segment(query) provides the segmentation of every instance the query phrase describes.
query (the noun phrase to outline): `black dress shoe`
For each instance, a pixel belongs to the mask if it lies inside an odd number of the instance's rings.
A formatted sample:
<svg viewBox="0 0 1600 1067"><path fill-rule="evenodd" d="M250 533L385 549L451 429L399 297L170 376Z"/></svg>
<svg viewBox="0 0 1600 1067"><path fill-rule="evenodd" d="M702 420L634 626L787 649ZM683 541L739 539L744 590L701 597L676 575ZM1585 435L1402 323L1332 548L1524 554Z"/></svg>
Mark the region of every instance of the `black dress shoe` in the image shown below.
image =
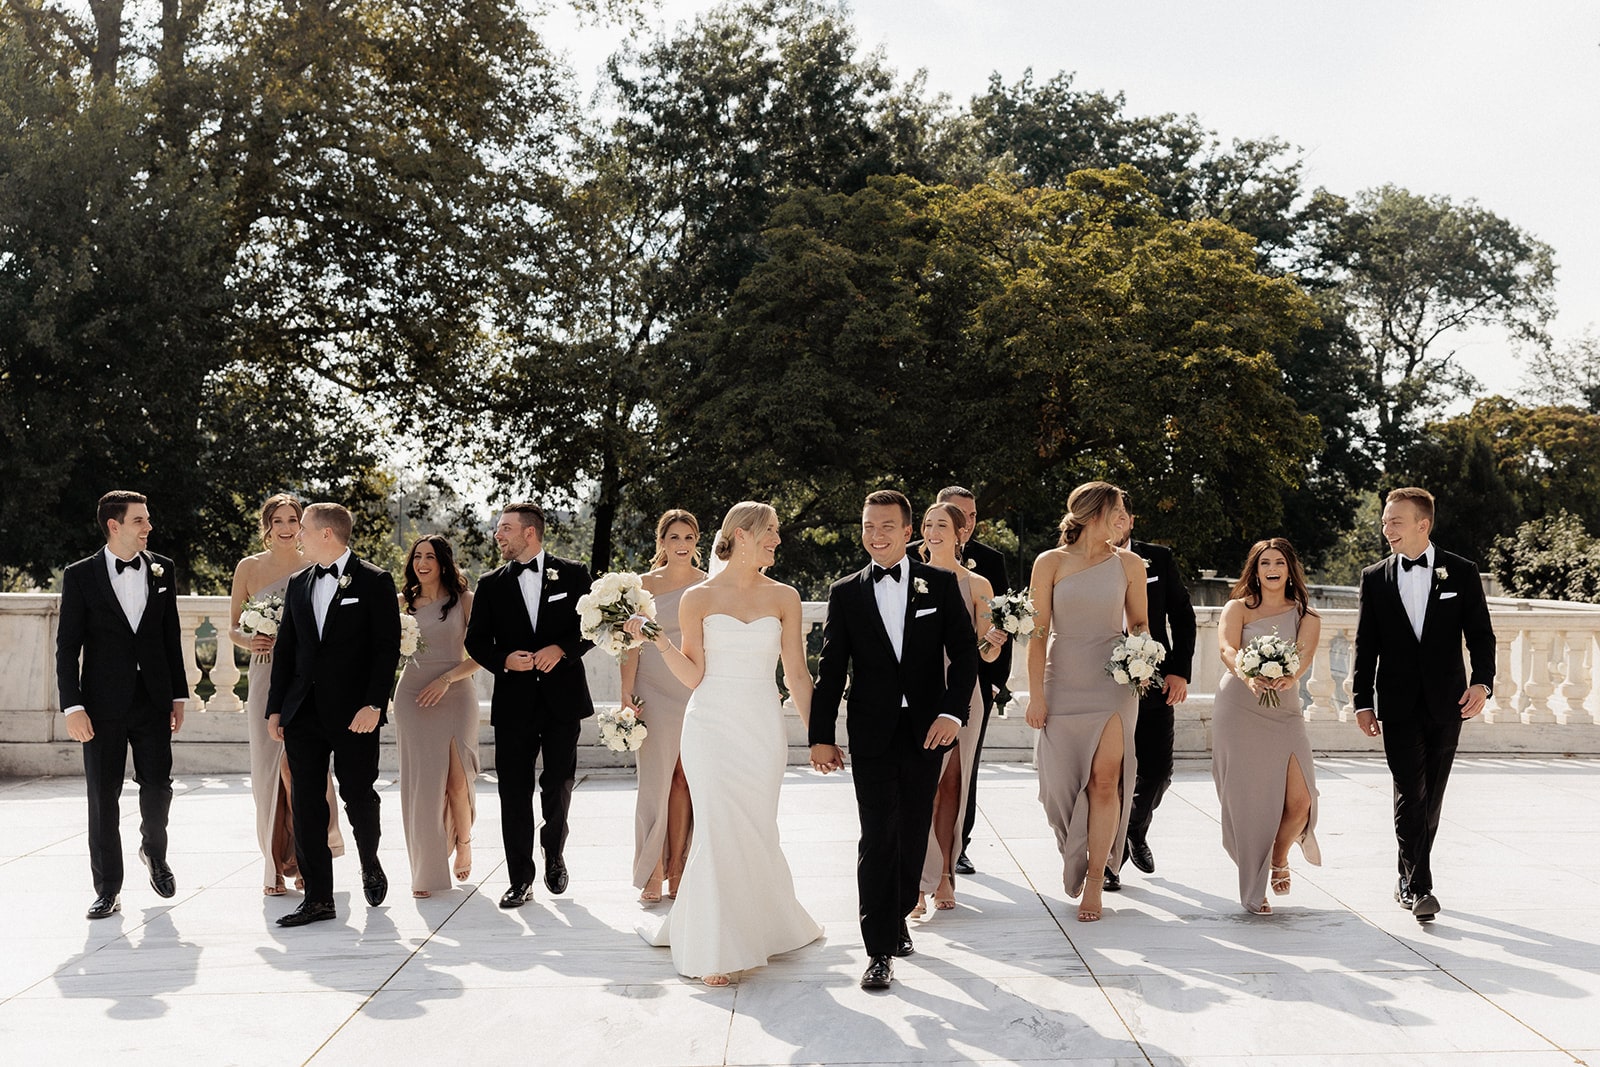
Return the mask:
<svg viewBox="0 0 1600 1067"><path fill-rule="evenodd" d="M1411 909L1412 913L1419 922L1432 922L1441 910L1441 906L1437 898L1432 893L1422 893L1416 897Z"/></svg>
<svg viewBox="0 0 1600 1067"><path fill-rule="evenodd" d="M1397 883L1393 896L1395 901L1406 910L1411 911L1417 900L1416 896L1407 889L1404 883Z"/></svg>
<svg viewBox="0 0 1600 1067"><path fill-rule="evenodd" d="M86 918L93 920L107 918L120 911L120 896L116 894L104 894L97 896L86 913Z"/></svg>
<svg viewBox="0 0 1600 1067"><path fill-rule="evenodd" d="M1155 870L1155 862L1152 851L1145 840L1136 840L1130 837L1127 843L1127 855L1137 869L1146 874L1152 874Z"/></svg>
<svg viewBox="0 0 1600 1067"><path fill-rule="evenodd" d="M277 925L285 927L297 927L317 922L330 921L336 918L335 904L328 902L303 901L295 910L277 919Z"/></svg>
<svg viewBox="0 0 1600 1067"><path fill-rule="evenodd" d="M142 847L137 854L149 871L151 888L162 898L172 898L176 892L176 883L174 874L165 859L153 859L146 854Z"/></svg>
<svg viewBox="0 0 1600 1067"><path fill-rule="evenodd" d="M886 990L890 988L893 974L892 958L887 956L875 956L870 959L869 964L860 982L860 987L865 990Z"/></svg>
<svg viewBox="0 0 1600 1067"><path fill-rule="evenodd" d="M975 868L964 849L958 857L953 865L953 872L960 875L969 876L977 873Z"/></svg>
<svg viewBox="0 0 1600 1067"><path fill-rule="evenodd" d="M385 900L388 888L388 883L386 875L381 866L375 861L371 868L363 867L362 874L362 882L365 899L369 905L375 907L381 905Z"/></svg>
<svg viewBox="0 0 1600 1067"><path fill-rule="evenodd" d="M1121 890L1122 884L1118 873L1108 867L1104 869L1103 880L1103 890L1109 892L1116 892Z"/></svg>
<svg viewBox="0 0 1600 1067"><path fill-rule="evenodd" d="M909 957L915 953L914 944L909 936L902 936L898 941L892 956L900 958Z"/></svg>
<svg viewBox="0 0 1600 1067"><path fill-rule="evenodd" d="M554 856L547 852L544 879L547 889L553 894L559 895L566 892L569 880L566 866L563 859L559 856Z"/></svg>
<svg viewBox="0 0 1600 1067"><path fill-rule="evenodd" d="M521 907L531 899L532 893L532 883L518 883L512 885L500 898L499 907L506 909L517 908Z"/></svg>

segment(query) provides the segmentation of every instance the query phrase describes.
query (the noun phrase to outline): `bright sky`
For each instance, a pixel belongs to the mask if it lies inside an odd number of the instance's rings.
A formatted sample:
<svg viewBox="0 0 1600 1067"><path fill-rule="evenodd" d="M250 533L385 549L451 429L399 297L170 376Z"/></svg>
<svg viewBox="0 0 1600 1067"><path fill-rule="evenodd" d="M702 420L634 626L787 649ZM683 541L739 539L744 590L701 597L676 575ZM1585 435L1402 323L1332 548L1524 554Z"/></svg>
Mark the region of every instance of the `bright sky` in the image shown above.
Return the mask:
<svg viewBox="0 0 1600 1067"><path fill-rule="evenodd" d="M1125 93L1131 114L1192 113L1226 139L1276 135L1305 150L1307 183L1347 195L1385 183L1480 204L1554 247L1558 269L1556 336L1559 342L1600 326L1600 4L1590 0L1343 0L1336 4L1294 4L1264 0L1130 0L1118 4L1077 0L854 0L855 22L863 48L881 47L902 78L926 67L930 88L962 101L983 90L992 71L1013 83L1031 65L1039 82L1062 70L1076 72L1075 88ZM1515 392L1522 373L1498 331L1462 338L1459 358L1493 392ZM621 33L616 28L576 32L547 27L555 46L566 49L579 77L588 84ZM671 25L713 5L703 0L664 0L654 24Z"/></svg>

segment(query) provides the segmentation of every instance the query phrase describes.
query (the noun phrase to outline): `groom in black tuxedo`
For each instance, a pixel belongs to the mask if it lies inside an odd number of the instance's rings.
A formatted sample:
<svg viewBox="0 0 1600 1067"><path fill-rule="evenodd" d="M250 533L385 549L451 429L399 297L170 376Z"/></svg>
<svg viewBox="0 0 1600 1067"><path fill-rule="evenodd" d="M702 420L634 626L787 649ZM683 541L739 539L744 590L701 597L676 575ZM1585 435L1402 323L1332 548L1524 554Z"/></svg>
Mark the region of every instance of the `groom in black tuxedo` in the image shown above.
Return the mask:
<svg viewBox="0 0 1600 1067"><path fill-rule="evenodd" d="M1424 488L1400 488L1389 493L1382 517L1382 531L1393 555L1362 572L1353 668L1353 700L1359 727L1370 736L1381 736L1394 784L1394 822L1398 845L1399 878L1394 898L1422 921L1432 921L1441 908L1433 892L1431 849L1440 822L1443 798L1463 722L1478 715L1493 690L1495 638L1476 564L1430 544L1435 500ZM1462 657L1463 641L1472 667L1469 683Z"/></svg>
<svg viewBox="0 0 1600 1067"><path fill-rule="evenodd" d="M817 684L812 701L809 735L811 765L824 774L843 766L845 756L836 743L838 708L849 676L847 722L861 830L857 869L861 932L870 963L860 983L863 989L889 989L894 958L914 951L904 919L915 905L943 757L966 720L979 662L976 634L955 574L911 559L906 553L912 530L912 509L904 494L889 489L869 494L863 508L862 541L873 562L830 587Z"/></svg>
<svg viewBox="0 0 1600 1067"><path fill-rule="evenodd" d="M544 823L540 838L545 860L545 883L551 894L565 893L569 880L563 854L577 761L576 749L582 720L595 714L582 657L594 644L581 637L577 601L591 586L590 572L581 562L553 556L544 550L545 514L536 503L523 502L507 505L497 522L495 539L506 564L480 578L465 641L468 654L495 676L491 720L510 887L499 901L501 908L520 908L531 896L535 872L533 794L537 780ZM536 779L534 767L542 752L543 769Z"/></svg>
<svg viewBox="0 0 1600 1067"><path fill-rule="evenodd" d="M399 661L400 625L395 584L389 572L354 556L348 546L354 522L349 511L336 503L314 503L302 514L302 543L305 560L314 565L292 576L285 593L285 610L275 646L267 713L269 735L284 742L290 774L294 826L326 827L330 815L325 789L330 761L358 847L365 899L374 908L384 901L389 883L379 862L380 800L374 786L378 773L379 737ZM295 843L298 867L305 880L305 899L299 907L276 921L286 927L334 919L332 856L324 833L296 833Z"/></svg>
<svg viewBox="0 0 1600 1067"><path fill-rule="evenodd" d="M124 871L119 824L119 804L128 753L131 747L141 815L141 859L147 865L153 890L164 899L176 894L175 878L167 862L167 828L171 799L172 735L180 730L189 693L181 645L172 560L146 550L152 527L145 495L115 490L99 499L97 519L106 540L105 549L66 567L63 578L56 661L60 698L69 737L82 744L88 800L89 853L96 897L86 915L91 919L106 918L119 911Z"/></svg>

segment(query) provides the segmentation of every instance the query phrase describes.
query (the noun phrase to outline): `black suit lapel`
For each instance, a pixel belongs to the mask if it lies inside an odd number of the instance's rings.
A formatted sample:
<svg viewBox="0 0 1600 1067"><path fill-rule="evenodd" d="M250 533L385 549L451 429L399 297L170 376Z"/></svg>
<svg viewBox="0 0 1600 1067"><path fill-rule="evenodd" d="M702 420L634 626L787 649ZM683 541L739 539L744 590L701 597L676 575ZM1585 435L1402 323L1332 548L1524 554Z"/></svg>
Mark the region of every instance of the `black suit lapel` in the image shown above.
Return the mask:
<svg viewBox="0 0 1600 1067"><path fill-rule="evenodd" d="M885 650L891 661L897 661L891 637L888 633L875 594L874 583L871 576L871 563L859 573L858 585L865 600L865 610L870 618L870 626L882 641Z"/></svg>
<svg viewBox="0 0 1600 1067"><path fill-rule="evenodd" d="M143 552L139 554L142 559L142 568L145 572L146 600L136 631L142 629L146 620L150 618L157 594L157 585L158 581L153 570L154 564L148 552Z"/></svg>
<svg viewBox="0 0 1600 1067"><path fill-rule="evenodd" d="M128 623L126 614L111 582L105 551L103 550L93 558L94 583L104 601L106 610L113 612L132 633L133 629Z"/></svg>
<svg viewBox="0 0 1600 1067"><path fill-rule="evenodd" d="M1428 592L1424 607L1424 615L1419 642L1425 642L1433 619L1435 607L1440 586L1438 574L1438 569L1442 561L1440 551L1435 547L1433 565L1430 569L1430 580Z"/></svg>

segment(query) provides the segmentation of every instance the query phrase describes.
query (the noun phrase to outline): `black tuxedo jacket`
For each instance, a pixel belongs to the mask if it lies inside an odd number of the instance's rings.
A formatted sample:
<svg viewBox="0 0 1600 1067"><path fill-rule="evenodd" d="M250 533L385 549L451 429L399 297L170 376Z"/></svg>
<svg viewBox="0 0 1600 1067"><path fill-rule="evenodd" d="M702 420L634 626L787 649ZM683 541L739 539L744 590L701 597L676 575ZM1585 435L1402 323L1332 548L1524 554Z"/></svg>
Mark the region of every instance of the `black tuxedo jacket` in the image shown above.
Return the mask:
<svg viewBox="0 0 1600 1067"><path fill-rule="evenodd" d="M934 718L947 713L966 723L977 676L978 649L970 611L953 572L911 560L902 656L897 660L877 606L870 566L831 585L817 682L812 699L809 733L810 744L835 744L838 710L848 676L847 724L853 753L878 756L889 751L902 715L910 715L919 746ZM917 590L919 580L928 592Z"/></svg>
<svg viewBox="0 0 1600 1067"><path fill-rule="evenodd" d="M57 677L62 710L82 704L93 720L103 715L125 715L132 704L140 681L151 698L169 709L171 702L188 697L189 691L180 637L173 564L169 558L145 551L141 568L148 585L147 602L137 628L131 626L113 590L103 550L68 566L64 571L56 654Z"/></svg>
<svg viewBox="0 0 1600 1067"><path fill-rule="evenodd" d="M1460 718L1460 698L1469 685L1494 685L1495 638L1476 564L1434 546L1435 558L1421 639L1416 638L1398 589L1399 557L1396 553L1362 571L1353 668L1353 698L1355 711L1374 709L1378 717L1410 715L1420 705L1436 720ZM1462 654L1463 640L1471 662L1471 677L1467 676Z"/></svg>
<svg viewBox="0 0 1600 1067"><path fill-rule="evenodd" d="M964 545L964 555L973 565L969 568L990 582L995 598L1012 591L1004 553L973 539ZM988 688L985 693L986 703L989 693L996 688L1005 688L1011 672L1015 635L1001 647L1000 655L991 663L980 658L978 670L980 679ZM916 553L923 543L918 540L909 546L909 552ZM979 625L983 629L981 617Z"/></svg>
<svg viewBox="0 0 1600 1067"><path fill-rule="evenodd" d="M546 551L537 627L535 631L518 581L505 565L486 574L479 580L465 640L467 653L496 679L491 705L491 725L498 725L506 715L522 715L533 709L561 718L578 720L595 714L582 657L594 644L582 636L576 601L590 590L592 578L583 563L554 556ZM559 645L566 655L550 672L505 670L505 658L514 650L535 652L550 645Z"/></svg>
<svg viewBox="0 0 1600 1067"><path fill-rule="evenodd" d="M1190 681L1193 677L1192 671L1197 631L1196 617L1187 587L1177 567L1172 551L1167 547L1133 540L1129 547L1146 561L1146 588L1150 631L1168 652L1160 670Z"/></svg>
<svg viewBox="0 0 1600 1067"><path fill-rule="evenodd" d="M400 623L395 583L388 572L353 555L328 608L322 633L318 633L312 600L315 567L308 567L291 577L285 593L285 611L274 648L267 716L280 714L280 725L287 726L312 695L319 715L347 722L364 706L380 710L380 725L387 722L387 708L399 662Z"/></svg>

